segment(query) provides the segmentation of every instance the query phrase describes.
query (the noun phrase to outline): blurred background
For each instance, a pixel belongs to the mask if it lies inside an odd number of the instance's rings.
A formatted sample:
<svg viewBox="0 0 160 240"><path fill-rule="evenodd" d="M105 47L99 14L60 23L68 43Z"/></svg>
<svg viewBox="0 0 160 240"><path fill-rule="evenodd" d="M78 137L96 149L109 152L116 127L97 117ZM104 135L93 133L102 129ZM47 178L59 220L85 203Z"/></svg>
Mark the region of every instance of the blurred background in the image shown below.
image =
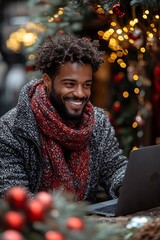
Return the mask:
<svg viewBox="0 0 160 240"><path fill-rule="evenodd" d="M100 45L100 49L104 51L104 63L94 77L93 92L91 99L93 104L104 109L109 117L114 127L124 153L128 156L131 150L138 147L156 144L160 144L160 113L159 109L160 105L160 24L159 15L160 5L159 1L153 0L130 1L100 0L15 0L0 0L0 117L17 104L19 93L23 85L32 79L39 77L39 73L34 71L34 54L39 45L41 44L47 35L52 35L70 33L77 35L99 40Z"/></svg>

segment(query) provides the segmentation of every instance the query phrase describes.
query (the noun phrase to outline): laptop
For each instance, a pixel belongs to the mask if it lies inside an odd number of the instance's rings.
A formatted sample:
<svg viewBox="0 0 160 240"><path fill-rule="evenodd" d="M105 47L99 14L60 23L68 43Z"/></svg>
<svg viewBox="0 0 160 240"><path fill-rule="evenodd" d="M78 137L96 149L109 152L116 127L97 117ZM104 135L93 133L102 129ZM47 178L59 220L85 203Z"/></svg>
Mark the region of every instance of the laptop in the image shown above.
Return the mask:
<svg viewBox="0 0 160 240"><path fill-rule="evenodd" d="M120 192L119 198L89 205L86 208L87 212L92 214L96 214L106 216L123 216L137 212L142 211L159 206L160 206L160 145L151 145L153 146L142 147L136 150L133 150L130 154L127 167L122 186Z"/></svg>

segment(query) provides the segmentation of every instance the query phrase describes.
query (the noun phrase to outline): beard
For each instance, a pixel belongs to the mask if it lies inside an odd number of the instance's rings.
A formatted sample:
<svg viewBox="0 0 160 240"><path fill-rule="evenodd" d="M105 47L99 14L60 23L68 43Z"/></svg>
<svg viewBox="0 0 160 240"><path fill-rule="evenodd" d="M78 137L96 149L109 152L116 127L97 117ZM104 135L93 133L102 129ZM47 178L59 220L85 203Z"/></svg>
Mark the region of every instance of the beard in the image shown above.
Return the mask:
<svg viewBox="0 0 160 240"><path fill-rule="evenodd" d="M52 89L49 96L51 102L53 106L56 110L61 116L63 118L67 120L81 120L81 118L82 118L85 107L89 100L90 99L86 98L80 99L85 102L86 102L80 114L71 114L68 110L65 104L65 100L72 99L72 100L76 100L78 99L71 97L73 98L65 97L63 98L63 102L62 100L60 96L60 95L57 94L55 89L53 85L52 84Z"/></svg>

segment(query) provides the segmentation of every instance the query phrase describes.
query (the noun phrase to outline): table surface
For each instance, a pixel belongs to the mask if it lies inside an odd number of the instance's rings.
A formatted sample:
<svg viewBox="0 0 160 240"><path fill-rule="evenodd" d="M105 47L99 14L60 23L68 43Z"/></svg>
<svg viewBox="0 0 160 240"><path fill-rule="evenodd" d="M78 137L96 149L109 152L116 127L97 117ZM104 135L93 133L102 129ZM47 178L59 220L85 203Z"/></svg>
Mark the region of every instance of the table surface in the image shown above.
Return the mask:
<svg viewBox="0 0 160 240"><path fill-rule="evenodd" d="M146 211L137 212L133 214L125 216L111 217L104 217L96 215L92 215L88 216L89 218L97 223L106 223L104 222L109 223L118 224L120 226L125 227L130 220L134 217L139 217L143 216L150 217L156 220L160 220L160 207L156 207L156 208L146 210Z"/></svg>

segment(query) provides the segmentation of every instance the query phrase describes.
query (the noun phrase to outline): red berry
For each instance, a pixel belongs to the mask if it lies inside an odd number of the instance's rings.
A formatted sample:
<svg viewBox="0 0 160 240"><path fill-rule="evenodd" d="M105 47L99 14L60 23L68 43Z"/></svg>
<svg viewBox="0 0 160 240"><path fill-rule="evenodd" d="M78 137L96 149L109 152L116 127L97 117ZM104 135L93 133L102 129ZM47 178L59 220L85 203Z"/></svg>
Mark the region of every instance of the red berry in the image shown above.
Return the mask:
<svg viewBox="0 0 160 240"><path fill-rule="evenodd" d="M4 240L24 240L23 236L17 231L15 230L7 230L3 232L1 236L1 239Z"/></svg>
<svg viewBox="0 0 160 240"><path fill-rule="evenodd" d="M36 198L39 202L40 200L41 205L42 203L44 207L47 211L48 210L52 208L52 197L49 193L45 192L40 192L36 194Z"/></svg>
<svg viewBox="0 0 160 240"><path fill-rule="evenodd" d="M30 200L27 205L26 210L26 215L29 221L33 222L38 221L42 221L44 220L44 216L45 210L43 204L39 203L41 202L35 199L32 200Z"/></svg>
<svg viewBox="0 0 160 240"><path fill-rule="evenodd" d="M68 228L72 230L82 230L84 227L84 223L80 218L76 217L70 217L66 222L67 229Z"/></svg>
<svg viewBox="0 0 160 240"><path fill-rule="evenodd" d="M13 229L17 230L22 231L24 227L24 218L21 214L14 211L9 211L9 212L5 214L4 219L6 227L6 228L11 229Z"/></svg>
<svg viewBox="0 0 160 240"><path fill-rule="evenodd" d="M23 188L19 186L14 186L16 187L12 187L7 193L6 198L10 205L15 208L18 209L23 209L25 206L28 198L28 194L26 190Z"/></svg>
<svg viewBox="0 0 160 240"><path fill-rule="evenodd" d="M64 240L64 238L62 234L60 232L56 231L49 231L45 233L45 240Z"/></svg>

